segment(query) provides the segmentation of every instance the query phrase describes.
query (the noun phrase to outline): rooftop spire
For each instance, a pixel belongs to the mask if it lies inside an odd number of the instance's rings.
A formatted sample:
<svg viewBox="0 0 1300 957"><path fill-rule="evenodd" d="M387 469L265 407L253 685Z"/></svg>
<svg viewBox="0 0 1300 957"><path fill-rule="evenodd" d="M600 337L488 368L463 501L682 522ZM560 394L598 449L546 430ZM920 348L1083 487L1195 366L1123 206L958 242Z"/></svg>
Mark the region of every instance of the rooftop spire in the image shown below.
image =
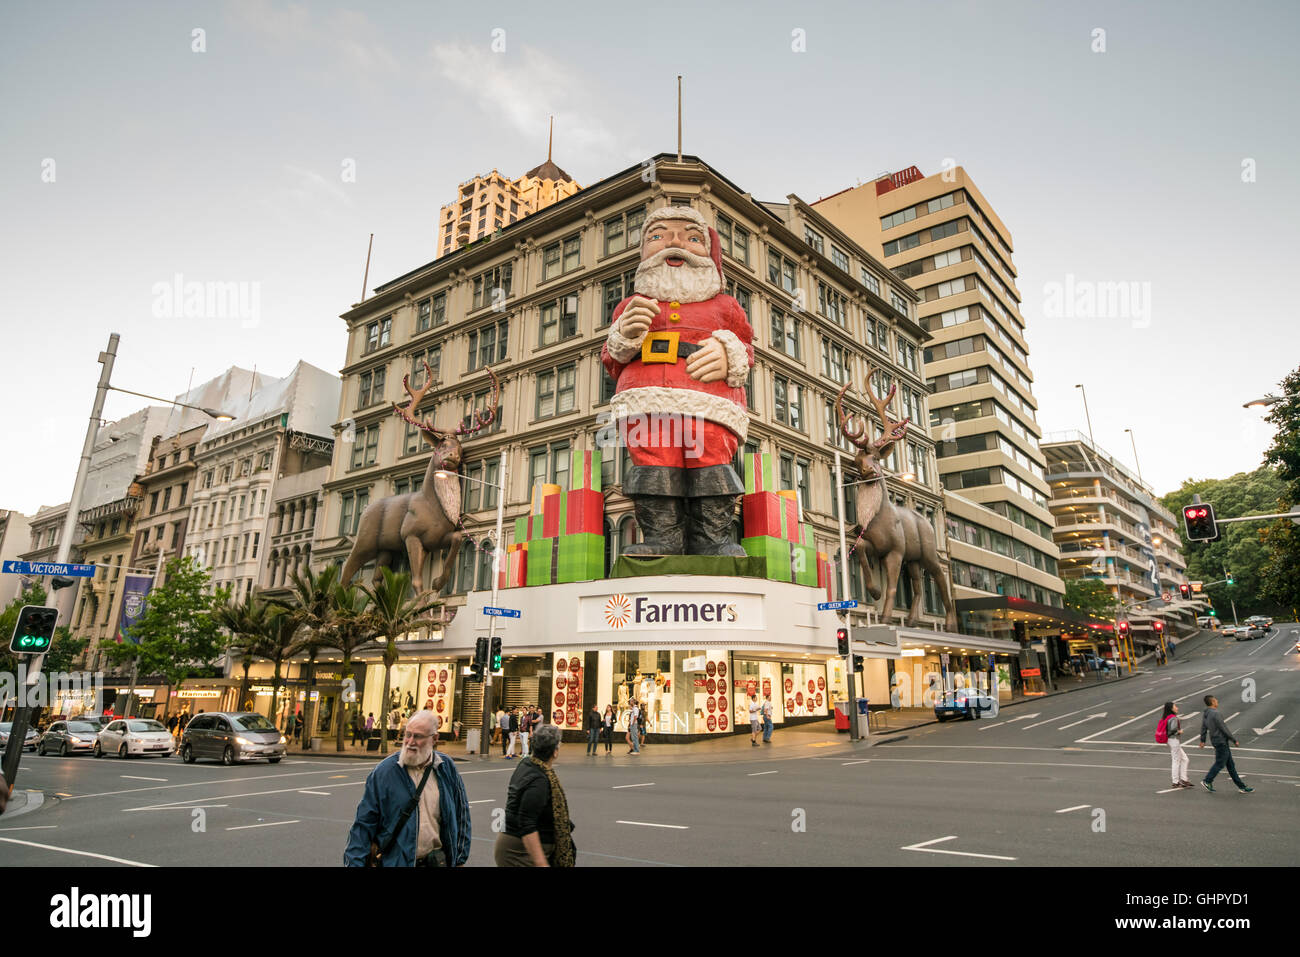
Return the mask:
<svg viewBox="0 0 1300 957"><path fill-rule="evenodd" d="M550 118L550 131L548 135L548 152L547 161L549 164L552 160L553 130L553 124L554 118L552 114Z"/></svg>

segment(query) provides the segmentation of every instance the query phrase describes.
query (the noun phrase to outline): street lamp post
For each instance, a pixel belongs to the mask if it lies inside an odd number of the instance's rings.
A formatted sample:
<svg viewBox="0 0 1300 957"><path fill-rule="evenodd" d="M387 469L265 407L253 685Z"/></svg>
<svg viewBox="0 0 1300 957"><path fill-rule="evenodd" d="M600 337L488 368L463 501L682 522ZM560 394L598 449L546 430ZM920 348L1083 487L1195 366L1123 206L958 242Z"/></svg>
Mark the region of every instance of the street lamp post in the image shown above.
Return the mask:
<svg viewBox="0 0 1300 957"><path fill-rule="evenodd" d="M1096 445L1091 423L1090 414L1086 398L1086 390L1083 384L1076 384L1076 388L1080 390L1082 394L1086 420L1088 425L1090 441L1095 451Z"/></svg>
<svg viewBox="0 0 1300 957"><path fill-rule="evenodd" d="M1140 483L1145 484L1141 474L1140 463L1136 449L1133 431L1130 429L1123 430L1130 435L1130 439L1134 455L1139 481Z"/></svg>

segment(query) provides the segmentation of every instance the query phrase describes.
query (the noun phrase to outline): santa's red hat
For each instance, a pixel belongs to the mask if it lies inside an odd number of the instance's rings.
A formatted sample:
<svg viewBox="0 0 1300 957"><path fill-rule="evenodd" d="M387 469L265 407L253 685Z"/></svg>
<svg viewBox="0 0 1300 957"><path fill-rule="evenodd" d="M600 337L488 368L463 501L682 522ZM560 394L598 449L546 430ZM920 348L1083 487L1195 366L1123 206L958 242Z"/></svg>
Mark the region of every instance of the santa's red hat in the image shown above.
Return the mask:
<svg viewBox="0 0 1300 957"><path fill-rule="evenodd" d="M706 232L708 247L707 252L713 261L720 277L722 277L721 251L719 238L715 229L710 226L704 216L693 208L684 206L665 206L654 210L648 214L644 223L642 235L646 235L646 230L655 222L662 220L682 220L692 222Z"/></svg>

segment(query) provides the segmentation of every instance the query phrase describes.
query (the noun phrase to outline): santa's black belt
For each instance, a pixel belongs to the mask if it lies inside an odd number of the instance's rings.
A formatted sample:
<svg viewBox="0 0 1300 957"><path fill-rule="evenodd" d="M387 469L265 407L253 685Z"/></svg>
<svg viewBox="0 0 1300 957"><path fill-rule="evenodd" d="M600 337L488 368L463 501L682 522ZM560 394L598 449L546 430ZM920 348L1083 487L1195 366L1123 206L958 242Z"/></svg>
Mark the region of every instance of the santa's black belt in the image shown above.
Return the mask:
<svg viewBox="0 0 1300 957"><path fill-rule="evenodd" d="M640 358L643 363L673 363L703 349L703 345L680 341L680 333L676 331L648 333L643 341Z"/></svg>

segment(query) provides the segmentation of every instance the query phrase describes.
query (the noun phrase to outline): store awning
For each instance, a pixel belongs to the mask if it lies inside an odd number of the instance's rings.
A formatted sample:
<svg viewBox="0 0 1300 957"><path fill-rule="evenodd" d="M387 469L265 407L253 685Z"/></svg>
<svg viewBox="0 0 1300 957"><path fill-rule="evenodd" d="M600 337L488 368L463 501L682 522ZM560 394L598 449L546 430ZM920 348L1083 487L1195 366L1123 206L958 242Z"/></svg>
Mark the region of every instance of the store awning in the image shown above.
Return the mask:
<svg viewBox="0 0 1300 957"><path fill-rule="evenodd" d="M1113 622L1077 612L1010 596L991 596L986 598L960 599L956 601L957 612L963 617L991 625L995 623L1005 629L1013 626L1015 622L1023 622L1029 627L1036 628L1059 629L1064 636L1075 637L1110 635L1113 631Z"/></svg>
<svg viewBox="0 0 1300 957"><path fill-rule="evenodd" d="M1018 655L1022 649L1018 642L979 636L886 625L877 625L853 631L854 652L873 657L897 659L903 657L903 649L931 650L935 653L947 652L961 654L973 653Z"/></svg>

